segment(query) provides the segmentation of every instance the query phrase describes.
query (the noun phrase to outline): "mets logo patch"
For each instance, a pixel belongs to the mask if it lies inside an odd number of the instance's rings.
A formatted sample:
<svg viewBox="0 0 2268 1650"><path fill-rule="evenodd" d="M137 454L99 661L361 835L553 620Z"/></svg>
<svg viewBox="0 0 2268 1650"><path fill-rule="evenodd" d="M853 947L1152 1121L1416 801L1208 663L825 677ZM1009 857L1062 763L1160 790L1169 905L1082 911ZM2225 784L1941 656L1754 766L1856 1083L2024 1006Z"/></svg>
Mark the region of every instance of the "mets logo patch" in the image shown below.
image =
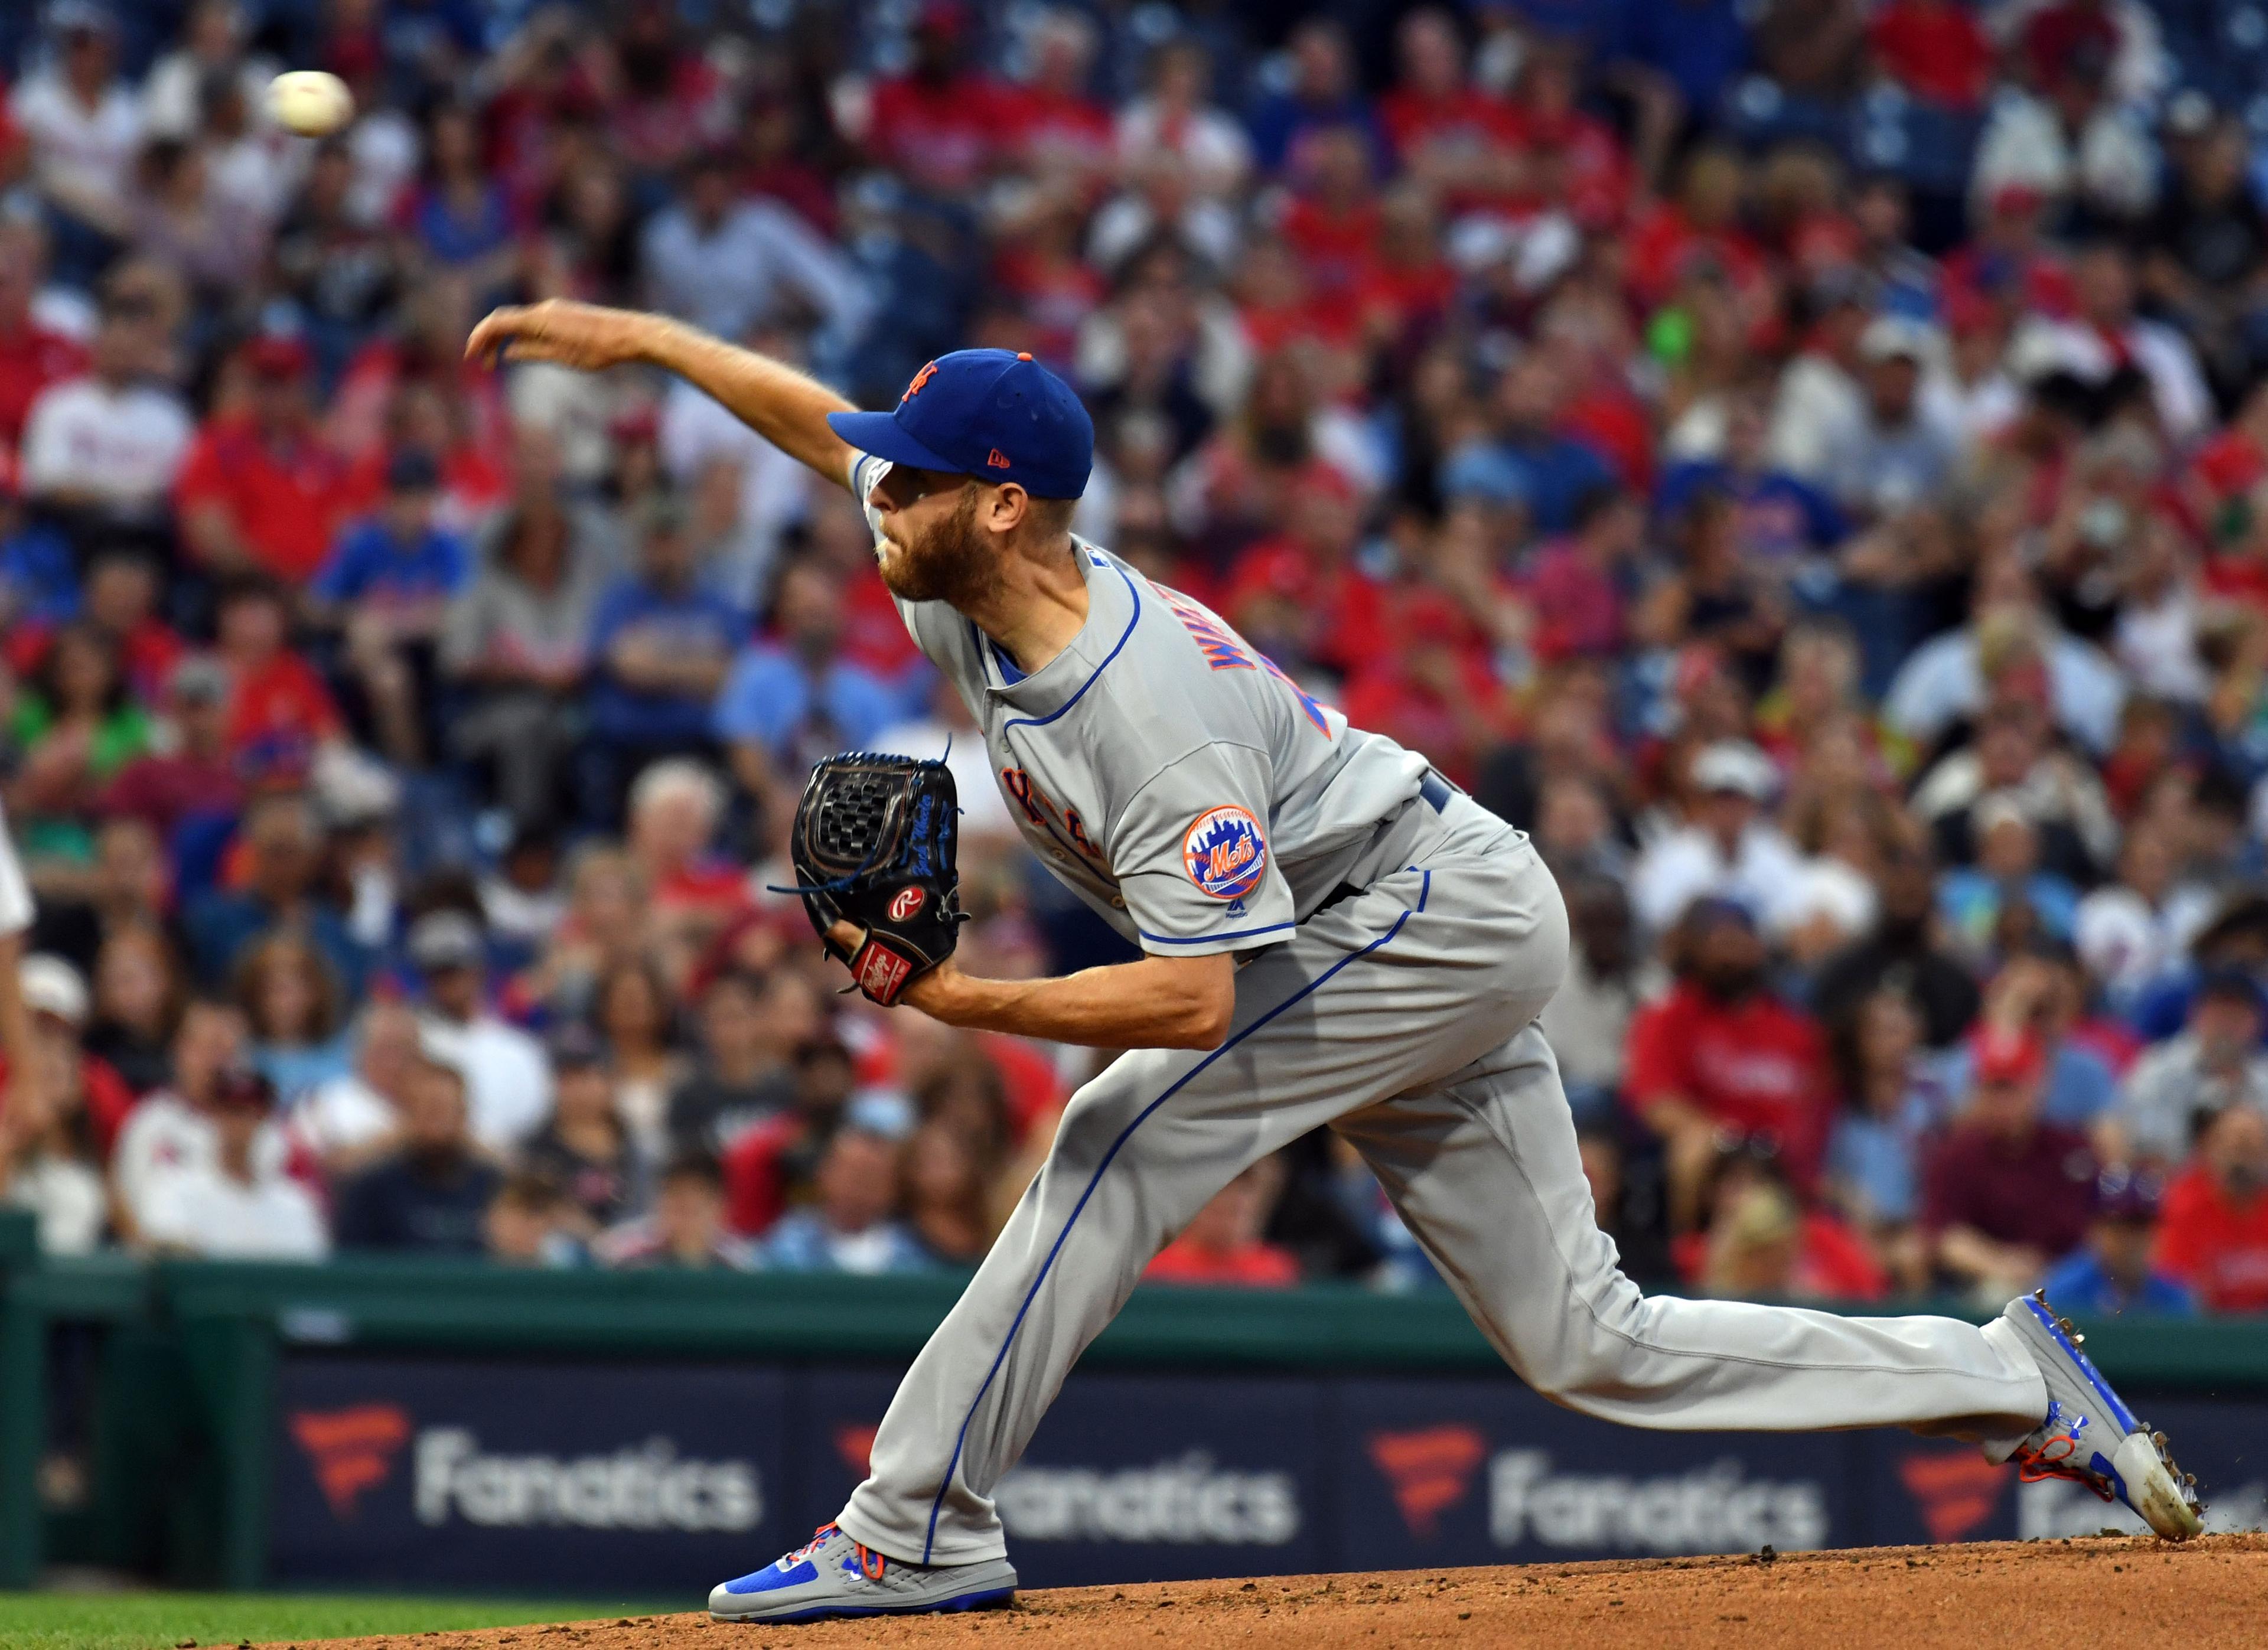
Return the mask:
<svg viewBox="0 0 2268 1650"><path fill-rule="evenodd" d="M1267 864L1267 848L1258 821L1248 810L1233 805L1217 807L1199 816L1188 829L1183 844L1184 866L1192 880L1207 895L1224 901L1239 900L1258 888Z"/></svg>

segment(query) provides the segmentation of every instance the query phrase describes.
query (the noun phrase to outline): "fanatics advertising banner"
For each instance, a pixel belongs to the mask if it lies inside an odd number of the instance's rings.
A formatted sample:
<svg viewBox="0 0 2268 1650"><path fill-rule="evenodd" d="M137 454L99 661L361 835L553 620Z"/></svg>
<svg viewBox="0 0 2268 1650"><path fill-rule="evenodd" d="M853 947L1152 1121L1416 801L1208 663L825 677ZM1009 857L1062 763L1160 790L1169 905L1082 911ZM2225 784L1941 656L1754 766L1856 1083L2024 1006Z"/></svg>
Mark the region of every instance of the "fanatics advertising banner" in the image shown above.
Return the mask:
<svg viewBox="0 0 2268 1650"><path fill-rule="evenodd" d="M1033 1587L1453 1565L1576 1560L2080 1534L2139 1522L2070 1484L2022 1484L1962 1444L1891 1433L1797 1435L1637 1432L1557 1409L1512 1381L1075 1374L997 1497L1021 1580ZM860 1478L897 1374L869 1368L524 1362L304 1354L283 1361L274 1453L269 1575L276 1583L701 1597L714 1582L770 1561L834 1513ZM2268 1405L2191 1399L2146 1403L2142 1411L2178 1437L2213 1437L2224 1481L2207 1484L2211 1528L2259 1528L2268 1516Z"/></svg>

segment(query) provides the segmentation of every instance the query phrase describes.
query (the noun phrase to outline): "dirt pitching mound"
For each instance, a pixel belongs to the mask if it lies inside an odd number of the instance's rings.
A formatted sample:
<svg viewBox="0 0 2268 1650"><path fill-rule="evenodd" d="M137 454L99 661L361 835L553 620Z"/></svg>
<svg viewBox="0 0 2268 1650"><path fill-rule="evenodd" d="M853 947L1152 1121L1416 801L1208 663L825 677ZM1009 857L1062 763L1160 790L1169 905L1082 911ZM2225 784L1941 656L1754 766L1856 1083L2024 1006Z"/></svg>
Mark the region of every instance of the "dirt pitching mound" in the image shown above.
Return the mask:
<svg viewBox="0 0 2268 1650"><path fill-rule="evenodd" d="M328 1642L323 1650L845 1650L849 1646L932 1646L951 1650L1163 1650L1163 1646L1292 1646L1298 1650L1382 1650L1432 1644L1539 1645L1577 1650L1600 1645L1799 1646L2176 1644L2186 1650L2268 1644L2268 1535L2210 1536L2179 1547L2122 1536L2069 1540L1567 1565L1555 1565L1144 1585L1025 1593L1013 1609L958 1616L837 1622L796 1627L712 1624L704 1613Z"/></svg>

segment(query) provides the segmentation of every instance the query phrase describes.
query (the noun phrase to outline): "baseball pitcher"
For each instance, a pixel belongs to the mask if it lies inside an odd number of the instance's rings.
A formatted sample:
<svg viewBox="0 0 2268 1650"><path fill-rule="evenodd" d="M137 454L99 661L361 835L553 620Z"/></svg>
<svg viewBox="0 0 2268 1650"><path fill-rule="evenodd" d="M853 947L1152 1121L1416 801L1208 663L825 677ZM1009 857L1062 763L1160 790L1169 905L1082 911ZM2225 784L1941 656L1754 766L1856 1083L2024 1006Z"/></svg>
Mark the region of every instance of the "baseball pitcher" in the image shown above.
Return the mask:
<svg viewBox="0 0 2268 1650"><path fill-rule="evenodd" d="M912 1365L874 1440L870 1476L809 1544L711 1593L713 1616L744 1622L965 1609L1005 1602L1017 1584L990 1492L1020 1455L1076 1359L1126 1300L1151 1257L1234 1175L1312 1128L1329 1124L1361 1153L1464 1307L1526 1382L1565 1406L1644 1427L1815 1430L1893 1425L1977 1440L1992 1459L2082 1481L2176 1540L2199 1529L2196 1494L2041 1299L2021 1298L1983 1329L1944 1317L1863 1319L1750 1303L1642 1297L1597 1226L1552 1052L1533 1022L1563 979L1570 939L1558 888L1528 842L1404 750L1314 700L1214 614L1069 531L1092 462L1093 424L1070 387L1025 354L961 350L923 367L891 412L864 412L792 368L658 317L557 301L495 312L472 335L471 352L596 368L643 361L678 372L865 505L880 569L915 640L968 703L1014 818L1050 870L1144 954L1138 961L1049 978L996 982L953 963L949 836L935 819L936 780L919 765L858 756L814 773L795 829L799 892L865 993L957 1026L1127 1051L1071 1098L1046 1162L961 1299Z"/></svg>

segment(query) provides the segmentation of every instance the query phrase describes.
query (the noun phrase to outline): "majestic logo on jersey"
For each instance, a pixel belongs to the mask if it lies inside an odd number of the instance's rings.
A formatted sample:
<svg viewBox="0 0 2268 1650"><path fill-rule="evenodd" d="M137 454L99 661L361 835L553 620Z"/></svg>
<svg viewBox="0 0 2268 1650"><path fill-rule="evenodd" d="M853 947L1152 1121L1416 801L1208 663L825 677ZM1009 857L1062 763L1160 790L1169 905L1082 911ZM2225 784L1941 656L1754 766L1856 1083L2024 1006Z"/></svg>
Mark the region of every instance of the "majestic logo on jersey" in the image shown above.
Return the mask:
<svg viewBox="0 0 2268 1650"><path fill-rule="evenodd" d="M917 395L938 370L937 363L932 360L921 368L913 378L902 395L901 404Z"/></svg>
<svg viewBox="0 0 2268 1650"><path fill-rule="evenodd" d="M925 896L924 889L918 886L909 886L899 892L892 900L887 909L892 920L902 922L911 917L921 909Z"/></svg>
<svg viewBox="0 0 2268 1650"><path fill-rule="evenodd" d="M1258 888L1267 864L1267 848L1258 821L1246 809L1232 805L1214 808L1197 818L1185 835L1183 851L1185 867L1192 880L1208 895L1226 901L1240 900Z"/></svg>

